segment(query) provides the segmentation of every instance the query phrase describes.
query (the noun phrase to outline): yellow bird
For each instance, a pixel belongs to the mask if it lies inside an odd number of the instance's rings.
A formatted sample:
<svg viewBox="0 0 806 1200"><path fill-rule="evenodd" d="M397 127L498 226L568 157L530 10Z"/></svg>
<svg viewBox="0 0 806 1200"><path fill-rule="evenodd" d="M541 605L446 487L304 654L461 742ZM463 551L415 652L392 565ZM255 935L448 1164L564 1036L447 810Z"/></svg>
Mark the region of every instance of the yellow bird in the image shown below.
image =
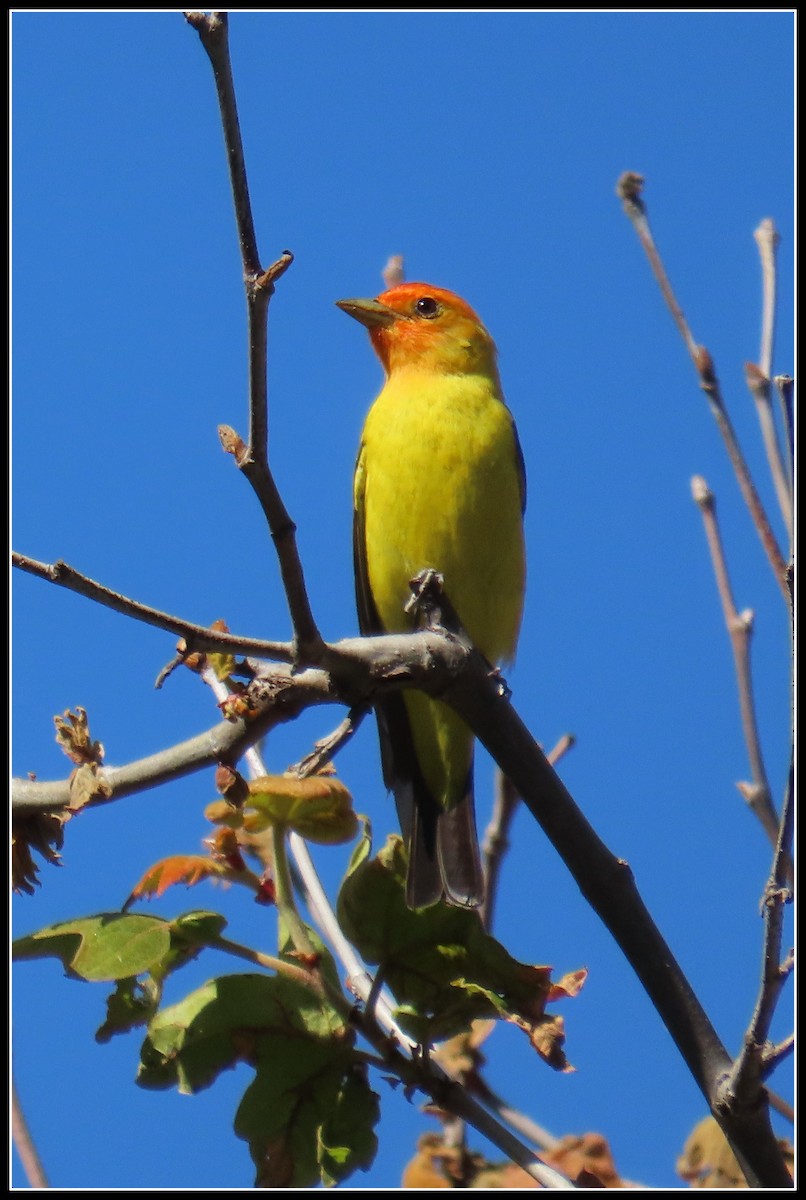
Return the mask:
<svg viewBox="0 0 806 1200"><path fill-rule="evenodd" d="M409 580L429 567L443 575L445 590L471 640L493 665L514 657L526 584L522 518L525 502L525 474L516 428L502 395L493 340L471 307L454 292L415 282L397 285L376 298L337 301L339 307L366 326L387 378L365 421L354 480L354 561L360 630L365 634L409 631L414 620L403 611L411 596ZM409 858L406 897L411 908L424 907L444 897L452 904L474 908L484 900L484 881L476 832L473 796L473 734L449 706L414 690L388 696L376 705L385 783L394 793Z"/></svg>

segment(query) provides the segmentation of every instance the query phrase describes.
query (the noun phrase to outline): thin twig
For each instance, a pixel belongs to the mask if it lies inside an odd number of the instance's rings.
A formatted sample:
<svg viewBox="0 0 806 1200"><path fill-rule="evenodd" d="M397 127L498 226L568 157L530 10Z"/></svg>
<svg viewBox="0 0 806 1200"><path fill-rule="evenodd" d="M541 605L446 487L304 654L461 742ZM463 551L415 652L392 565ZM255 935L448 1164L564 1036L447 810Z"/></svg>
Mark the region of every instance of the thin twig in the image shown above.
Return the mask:
<svg viewBox="0 0 806 1200"><path fill-rule="evenodd" d="M489 932L492 928L494 906L502 864L510 845L509 830L517 808L519 798L513 787L500 770L495 773L494 804L490 822L486 828L482 849L485 879L485 899L480 911L482 922ZM562 736L554 747L547 755L547 761L554 766L575 743L575 736L569 733Z"/></svg>
<svg viewBox="0 0 806 1200"><path fill-rule="evenodd" d="M25 572L79 594L117 612L184 638L189 650L229 651L234 654L252 655L290 663L294 661L294 651L290 643L251 638L241 638L187 621L151 607L117 592L97 582L60 560L52 564L44 563L13 551L11 565Z"/></svg>
<svg viewBox="0 0 806 1200"><path fill-rule="evenodd" d="M751 610L737 611L731 586L717 519L715 498L702 476L694 476L691 481L692 495L700 510L725 621L733 652L743 731L751 769L752 784L742 783L738 785L740 792L763 827L773 847L778 843L779 819L771 798L771 792L763 759L756 715L751 673L750 646L754 615Z"/></svg>
<svg viewBox="0 0 806 1200"><path fill-rule="evenodd" d="M317 741L313 751L304 757L293 769L300 778L305 778L317 773L351 740L369 711L368 705L354 707L334 731L326 737Z"/></svg>
<svg viewBox="0 0 806 1200"><path fill-rule="evenodd" d="M495 902L502 863L510 846L509 832L513 818L518 806L519 798L516 790L510 781L498 768L495 773L495 785L493 807L491 819L485 831L482 849L485 882L483 903L480 910L480 914L483 925L488 931L492 930Z"/></svg>
<svg viewBox="0 0 806 1200"><path fill-rule="evenodd" d="M793 405L794 379L788 375L776 375L773 381L778 392L787 447L786 467L791 491L793 479L794 442L794 424Z"/></svg>
<svg viewBox="0 0 806 1200"><path fill-rule="evenodd" d="M31 1136L30 1131L21 1106L13 1075L11 1081L11 1125L12 1139L31 1188L46 1188L50 1186L37 1150Z"/></svg>
<svg viewBox="0 0 806 1200"><path fill-rule="evenodd" d="M788 603L790 596L786 580L786 565L765 511L758 495L723 400L710 353L694 339L682 310L677 301L651 231L641 193L644 181L642 176L627 171L620 178L617 191L623 202L624 211L630 220L647 257L658 284L697 371L701 388L705 393L724 442L741 490L775 577Z"/></svg>
<svg viewBox="0 0 806 1200"><path fill-rule="evenodd" d="M767 1041L772 1020L782 988L791 972L793 961L791 954L781 962L784 906L793 897L786 883L786 862L790 852L794 818L794 768L792 763L782 812L780 830L771 872L763 898L763 910L765 929L762 962L762 976L757 1002L745 1036L743 1046L721 1088L723 1098L730 1103L748 1107L755 1102L759 1085L769 1061Z"/></svg>
<svg viewBox="0 0 806 1200"><path fill-rule="evenodd" d="M289 836L289 845L299 873L307 906L347 971L350 989L366 1002L372 986L372 979L367 968L343 934L322 885L304 839L292 832ZM403 1047L412 1048L413 1044L397 1025L392 1015L392 1001L388 997L383 1001L382 1011L387 1033L397 1038ZM258 778L269 773L259 749L253 745L244 755L251 778ZM205 671L202 676L220 703L226 700L229 694L227 686L210 671Z"/></svg>
<svg viewBox="0 0 806 1200"><path fill-rule="evenodd" d="M790 480L779 443L772 406L770 379L755 364L748 362L745 366L745 376L748 387L755 403L764 446L776 494L791 546L793 537L793 500Z"/></svg>
<svg viewBox="0 0 806 1200"><path fill-rule="evenodd" d="M791 1123L794 1124L795 1116L795 1111L792 1105L767 1087L767 1093L771 1107Z"/></svg>
<svg viewBox="0 0 806 1200"><path fill-rule="evenodd" d="M795 1045L795 1033L789 1035L779 1043L766 1048L762 1053L762 1077L766 1079L782 1062L793 1054ZM794 962L788 957L781 969L791 971ZM772 1094L770 1100L772 1104Z"/></svg>

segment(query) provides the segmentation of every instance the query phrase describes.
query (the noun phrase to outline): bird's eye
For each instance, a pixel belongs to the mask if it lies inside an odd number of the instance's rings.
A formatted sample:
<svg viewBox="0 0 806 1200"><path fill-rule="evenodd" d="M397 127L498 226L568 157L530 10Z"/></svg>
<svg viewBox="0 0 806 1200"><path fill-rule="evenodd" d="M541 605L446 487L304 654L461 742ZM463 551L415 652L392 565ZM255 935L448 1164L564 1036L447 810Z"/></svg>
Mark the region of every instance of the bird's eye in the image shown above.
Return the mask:
<svg viewBox="0 0 806 1200"><path fill-rule="evenodd" d="M417 300L415 307L418 315L427 319L434 319L439 313L440 309L436 300L432 297L428 296L424 296Z"/></svg>

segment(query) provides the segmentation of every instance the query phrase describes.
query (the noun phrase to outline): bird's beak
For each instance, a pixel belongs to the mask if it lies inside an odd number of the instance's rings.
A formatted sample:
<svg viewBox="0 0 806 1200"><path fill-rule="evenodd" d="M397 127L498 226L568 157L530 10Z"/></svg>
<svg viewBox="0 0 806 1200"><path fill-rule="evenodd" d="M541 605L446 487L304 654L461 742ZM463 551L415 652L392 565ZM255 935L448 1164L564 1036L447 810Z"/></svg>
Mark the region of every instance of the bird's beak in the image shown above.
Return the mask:
<svg viewBox="0 0 806 1200"><path fill-rule="evenodd" d="M388 326L401 318L401 314L374 299L347 299L336 301L338 307L353 317L369 329Z"/></svg>

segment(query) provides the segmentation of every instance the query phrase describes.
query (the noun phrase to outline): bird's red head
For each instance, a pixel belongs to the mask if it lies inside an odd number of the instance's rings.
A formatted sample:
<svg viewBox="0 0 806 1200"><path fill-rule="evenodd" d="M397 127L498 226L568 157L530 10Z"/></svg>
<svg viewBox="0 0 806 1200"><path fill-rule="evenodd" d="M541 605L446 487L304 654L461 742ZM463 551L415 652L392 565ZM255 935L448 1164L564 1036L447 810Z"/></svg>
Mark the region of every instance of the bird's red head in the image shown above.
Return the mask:
<svg viewBox="0 0 806 1200"><path fill-rule="evenodd" d="M367 327L374 347L388 375L404 369L456 373L495 372L495 344L474 310L456 293L421 282L407 282L395 286L373 300L346 300L337 302L338 306Z"/></svg>

